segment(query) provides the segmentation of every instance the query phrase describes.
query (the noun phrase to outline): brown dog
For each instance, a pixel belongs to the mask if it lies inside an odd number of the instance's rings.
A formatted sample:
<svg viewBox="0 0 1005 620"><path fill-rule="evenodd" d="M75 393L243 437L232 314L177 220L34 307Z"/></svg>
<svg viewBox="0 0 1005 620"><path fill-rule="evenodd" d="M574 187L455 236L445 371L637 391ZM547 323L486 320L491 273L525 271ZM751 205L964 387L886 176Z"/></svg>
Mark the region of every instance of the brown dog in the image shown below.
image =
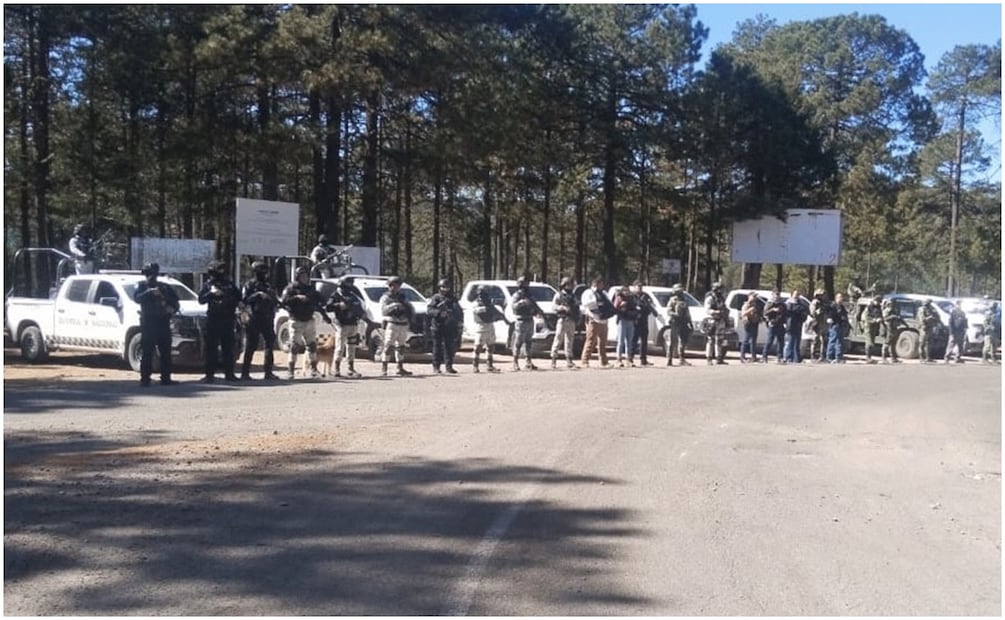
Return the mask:
<svg viewBox="0 0 1005 620"><path fill-rule="evenodd" d="M326 333L317 335L317 354L318 370L323 378L332 373L332 369L334 357L335 342L334 335Z"/></svg>

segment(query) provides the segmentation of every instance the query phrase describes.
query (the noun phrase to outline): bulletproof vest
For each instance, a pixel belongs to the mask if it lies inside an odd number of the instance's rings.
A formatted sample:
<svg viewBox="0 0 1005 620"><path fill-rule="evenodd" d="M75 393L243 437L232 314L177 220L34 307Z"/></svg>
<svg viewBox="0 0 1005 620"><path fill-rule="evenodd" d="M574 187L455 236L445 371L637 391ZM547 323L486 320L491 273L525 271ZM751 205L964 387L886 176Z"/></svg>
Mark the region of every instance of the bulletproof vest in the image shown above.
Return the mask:
<svg viewBox="0 0 1005 620"><path fill-rule="evenodd" d="M382 296L381 301L382 312L387 316L397 321L404 321L409 319L413 311L411 306L402 293L393 294L389 291ZM384 309L393 304L398 304L395 308L384 311Z"/></svg>
<svg viewBox="0 0 1005 620"><path fill-rule="evenodd" d="M569 308L568 312L562 311L558 311L558 316L563 317L568 316L569 318L578 319L580 314L580 309L575 297L572 293L562 289L559 293L558 305L566 306Z"/></svg>
<svg viewBox="0 0 1005 620"><path fill-rule="evenodd" d="M287 300L287 305L291 314L295 320L302 321L312 320L316 304L314 298L316 292L313 286L309 284L302 285L298 283L292 283L288 288L285 296ZM300 295L306 296L306 300L297 298Z"/></svg>
<svg viewBox="0 0 1005 620"><path fill-rule="evenodd" d="M718 294L714 292L710 292L706 295L705 302L706 307L710 310L722 310L724 306L724 299Z"/></svg>
<svg viewBox="0 0 1005 620"><path fill-rule="evenodd" d="M255 278L247 282L245 286L244 298L251 298L249 304L253 315L260 316L265 316L274 314L276 306L275 292L271 284L267 281ZM257 292L263 292L268 294L268 298L250 297Z"/></svg>
<svg viewBox="0 0 1005 620"><path fill-rule="evenodd" d="M430 300L429 308L433 319L439 324L445 324L457 319L455 307L457 302L453 299L454 298L438 293Z"/></svg>
<svg viewBox="0 0 1005 620"><path fill-rule="evenodd" d="M344 292L339 290L333 295L334 299L332 301L336 304L343 301L346 305L343 309L335 305L334 312L336 318L341 325L353 325L363 318L364 314L362 303L358 296L351 292Z"/></svg>
<svg viewBox="0 0 1005 620"><path fill-rule="evenodd" d="M224 293L219 296L211 296L207 304L207 318L212 319L225 319L234 318L238 300L234 290L233 284L225 280L214 280L210 282L210 287L215 286Z"/></svg>
<svg viewBox="0 0 1005 620"><path fill-rule="evenodd" d="M678 325L686 323L686 312L688 308L686 301L681 298L673 298L670 303L670 317L672 322Z"/></svg>
<svg viewBox="0 0 1005 620"><path fill-rule="evenodd" d="M534 315L535 309L535 305L533 301L526 292L522 290L518 290L514 295L513 300L513 310L515 315L521 319L529 319Z"/></svg>

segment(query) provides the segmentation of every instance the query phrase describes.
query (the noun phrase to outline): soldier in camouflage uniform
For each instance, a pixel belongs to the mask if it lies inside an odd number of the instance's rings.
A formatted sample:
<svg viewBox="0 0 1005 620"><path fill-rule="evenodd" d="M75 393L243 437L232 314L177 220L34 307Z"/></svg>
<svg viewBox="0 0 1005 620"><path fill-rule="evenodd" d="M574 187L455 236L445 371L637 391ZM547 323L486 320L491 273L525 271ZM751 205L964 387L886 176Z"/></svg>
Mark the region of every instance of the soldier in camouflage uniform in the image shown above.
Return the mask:
<svg viewBox="0 0 1005 620"><path fill-rule="evenodd" d="M555 310L558 318L551 351L551 368L556 369L559 349L564 346L566 365L569 369L576 369L573 359L573 347L576 328L581 315L579 304L574 295L575 280L570 277L566 277L561 280L560 288L553 300Z"/></svg>
<svg viewBox="0 0 1005 620"><path fill-rule="evenodd" d="M932 363L931 349L935 332L941 324L941 320L937 312L931 299L927 299L917 312L917 318L919 325L920 358L922 363Z"/></svg>
<svg viewBox="0 0 1005 620"><path fill-rule="evenodd" d="M685 366L691 365L686 359L685 351L687 343L693 330L692 322L688 305L684 297L684 288L679 284L675 284L672 290L672 295L667 307L668 327L666 334L666 344L667 366L672 366L674 356L678 355L680 359L680 365Z"/></svg>
<svg viewBox="0 0 1005 620"><path fill-rule="evenodd" d="M896 310L893 300L887 299L882 302L881 310L883 321L886 328L886 337L882 349L882 359L883 363L892 363L896 364L901 363L896 350L896 345L900 335L905 327L904 321Z"/></svg>
<svg viewBox="0 0 1005 620"><path fill-rule="evenodd" d="M726 342L725 337L728 315L728 309L725 304L725 298L723 292L723 286L721 282L717 281L712 284L711 290L705 295L704 306L708 314L705 320L707 338L706 345L706 358L709 365L725 365Z"/></svg>
<svg viewBox="0 0 1005 620"><path fill-rule="evenodd" d="M513 294L512 303L512 308L516 318L516 324L513 335L512 350L513 357L512 366L512 371L520 371L519 359L522 350L525 356L525 370L535 370L539 369L532 363L532 346L534 331L534 316L543 317L543 312L534 299L529 294L529 279L525 276L517 279L517 291Z"/></svg>
<svg viewBox="0 0 1005 620"><path fill-rule="evenodd" d="M873 350L876 344L876 339L880 334L883 323L882 306L881 308L882 296L877 295L862 309L859 320L864 327L864 333L866 337L866 362L869 364L875 364L872 355Z"/></svg>
<svg viewBox="0 0 1005 620"><path fill-rule="evenodd" d="M947 345L944 362L948 364L951 358L953 349L956 348L956 363L964 363L963 356L965 354L966 336L966 331L968 327L968 320L962 308L962 301L957 299L951 311L949 321L950 339Z"/></svg>
<svg viewBox="0 0 1005 620"><path fill-rule="evenodd" d="M500 371L493 365L493 351L495 344L495 321L507 321L503 312L492 303L488 290L485 286L479 286L473 308L473 312L476 328L476 332L473 350L473 372L479 373L479 356L482 349L487 351L487 371L493 374Z"/></svg>
<svg viewBox="0 0 1005 620"><path fill-rule="evenodd" d="M401 291L403 280L398 276L392 276L387 281L388 289L380 299L382 322L384 326L384 340L381 355L381 376L387 376L389 361L389 353L392 349L397 366L397 376L409 376L413 374L404 368L404 354L407 343L410 322L414 315L414 308Z"/></svg>
<svg viewBox="0 0 1005 620"><path fill-rule="evenodd" d="M1001 329L999 311L997 303L991 303L985 312L983 321L984 331L984 342L982 352L982 363L989 364L997 363L995 351L1000 342L1001 334Z"/></svg>
<svg viewBox="0 0 1005 620"><path fill-rule="evenodd" d="M825 346L829 343L828 334L829 326L827 321L830 307L826 302L824 289L817 288L814 292L814 297L810 304L810 314L811 328L814 334L810 350L810 357L813 362L821 363L825 361Z"/></svg>

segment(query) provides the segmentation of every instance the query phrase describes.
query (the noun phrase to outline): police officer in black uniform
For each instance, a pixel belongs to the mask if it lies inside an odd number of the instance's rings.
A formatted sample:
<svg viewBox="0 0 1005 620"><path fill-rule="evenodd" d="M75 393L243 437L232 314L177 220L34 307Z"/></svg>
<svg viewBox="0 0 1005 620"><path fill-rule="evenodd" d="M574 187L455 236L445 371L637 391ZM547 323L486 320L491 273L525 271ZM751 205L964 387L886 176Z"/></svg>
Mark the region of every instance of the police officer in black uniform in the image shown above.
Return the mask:
<svg viewBox="0 0 1005 620"><path fill-rule="evenodd" d="M268 278L268 267L264 262L256 261L252 266L254 276L245 283L242 292L242 299L249 316L245 329L246 337L241 380L251 380L250 369L252 358L257 348L260 337L264 339L264 379L271 380L280 379L273 372L274 363L273 352L276 340L274 321L278 303L278 295Z"/></svg>
<svg viewBox="0 0 1005 620"><path fill-rule="evenodd" d="M240 292L227 276L224 264L215 260L209 267L206 278L198 295L199 304L207 304L207 324L205 346L206 359L204 383L212 383L217 366L222 366L226 381L239 381L234 372L235 360L234 354L236 310L241 299ZM222 349L222 361L219 357Z"/></svg>
<svg viewBox="0 0 1005 620"><path fill-rule="evenodd" d="M649 316L656 316L656 310L649 295L643 291L643 287L641 281L636 281L633 285L634 292L638 303L638 314L635 320L632 348L639 351L640 361L641 366L653 366L648 361L647 357L649 340Z"/></svg>
<svg viewBox="0 0 1005 620"><path fill-rule="evenodd" d="M156 263L146 263L140 271L147 279L138 285L133 298L140 306L141 343L142 355L140 364L141 386L149 387L155 348L160 359L161 385L171 385L178 382L171 380L172 362L171 352L172 340L170 319L179 310L180 305L177 294L171 286L157 281L160 266Z"/></svg>
<svg viewBox="0 0 1005 620"><path fill-rule="evenodd" d="M453 293L451 282L447 279L441 279L438 283L438 292L432 296L427 306L430 319L430 328L433 341L433 348L432 361L434 373L441 374L441 364L445 364L446 372L450 374L458 374L453 365L459 334L460 327L463 320L463 311Z"/></svg>

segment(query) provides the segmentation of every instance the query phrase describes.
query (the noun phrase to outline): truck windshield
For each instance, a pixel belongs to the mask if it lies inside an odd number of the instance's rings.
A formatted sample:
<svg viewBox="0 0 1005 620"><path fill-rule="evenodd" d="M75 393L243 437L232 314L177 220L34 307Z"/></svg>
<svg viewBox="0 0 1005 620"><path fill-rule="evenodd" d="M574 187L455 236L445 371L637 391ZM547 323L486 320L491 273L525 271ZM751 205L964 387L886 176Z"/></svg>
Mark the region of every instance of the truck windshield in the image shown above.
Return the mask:
<svg viewBox="0 0 1005 620"><path fill-rule="evenodd" d="M528 288L530 296L535 302L553 302L556 294L556 291L550 287L537 285L539 286L529 286ZM508 286L507 289L511 296L516 292L517 287L513 286Z"/></svg>
<svg viewBox="0 0 1005 620"><path fill-rule="evenodd" d="M180 301L188 301L197 300L198 296L190 289L181 283L170 282L168 283L177 295ZM131 283L123 285L126 294L130 299L134 299L137 284Z"/></svg>
<svg viewBox="0 0 1005 620"><path fill-rule="evenodd" d="M365 287L367 297L373 302L378 302L383 295L388 290L388 286L375 286L371 287ZM407 301L424 303L426 301L416 290L409 287L410 286L403 285L400 290Z"/></svg>

